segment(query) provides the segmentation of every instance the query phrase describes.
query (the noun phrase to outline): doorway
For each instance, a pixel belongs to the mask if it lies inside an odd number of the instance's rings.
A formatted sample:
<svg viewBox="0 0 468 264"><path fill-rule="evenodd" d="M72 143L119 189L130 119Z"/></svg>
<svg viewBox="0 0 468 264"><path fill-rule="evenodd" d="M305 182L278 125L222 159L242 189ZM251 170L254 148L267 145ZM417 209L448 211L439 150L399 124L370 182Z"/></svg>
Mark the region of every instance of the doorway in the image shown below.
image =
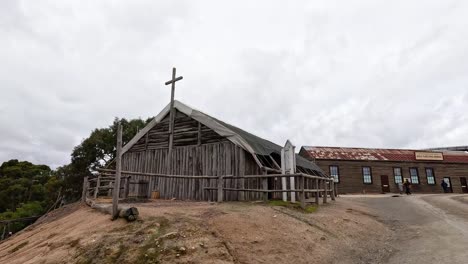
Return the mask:
<svg viewBox="0 0 468 264"><path fill-rule="evenodd" d="M389 179L387 175L381 175L380 178L381 176L381 180L382 192L385 193L390 192Z"/></svg>
<svg viewBox="0 0 468 264"><path fill-rule="evenodd" d="M460 177L460 181L463 194L464 193L468 193L468 188L467 181L466 177Z"/></svg>
<svg viewBox="0 0 468 264"><path fill-rule="evenodd" d="M444 177L443 179L447 184L448 191L449 193L453 193L453 191L450 177Z"/></svg>

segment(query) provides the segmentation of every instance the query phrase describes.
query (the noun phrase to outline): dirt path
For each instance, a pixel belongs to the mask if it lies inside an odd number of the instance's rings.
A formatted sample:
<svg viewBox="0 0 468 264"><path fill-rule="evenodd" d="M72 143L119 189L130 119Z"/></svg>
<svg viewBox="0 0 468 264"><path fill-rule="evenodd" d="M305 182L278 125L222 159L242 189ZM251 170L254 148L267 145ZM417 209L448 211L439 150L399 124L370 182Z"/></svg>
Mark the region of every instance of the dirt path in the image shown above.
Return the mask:
<svg viewBox="0 0 468 264"><path fill-rule="evenodd" d="M374 212L380 221L388 225L394 230L396 235L392 245L397 251L389 258L382 262L387 263L468 263L468 195L418 195L397 197L385 196L344 196L342 199L358 203Z"/></svg>

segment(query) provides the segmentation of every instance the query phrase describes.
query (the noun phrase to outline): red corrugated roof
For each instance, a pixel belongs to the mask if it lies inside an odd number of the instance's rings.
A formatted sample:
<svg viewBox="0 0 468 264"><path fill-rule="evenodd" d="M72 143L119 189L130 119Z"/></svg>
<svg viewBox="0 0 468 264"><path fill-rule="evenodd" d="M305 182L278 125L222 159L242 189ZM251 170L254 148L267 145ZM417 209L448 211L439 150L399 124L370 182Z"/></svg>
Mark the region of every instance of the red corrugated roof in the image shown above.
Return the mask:
<svg viewBox="0 0 468 264"><path fill-rule="evenodd" d="M339 160L355 160L378 161L425 161L423 160L416 160L415 156L415 152L434 152L443 154L444 160L437 162L460 163L468 163L468 153L457 151L425 151L419 150L397 149L382 149L360 148L325 147L311 146L305 146L304 149L308 152L310 156L316 159Z"/></svg>

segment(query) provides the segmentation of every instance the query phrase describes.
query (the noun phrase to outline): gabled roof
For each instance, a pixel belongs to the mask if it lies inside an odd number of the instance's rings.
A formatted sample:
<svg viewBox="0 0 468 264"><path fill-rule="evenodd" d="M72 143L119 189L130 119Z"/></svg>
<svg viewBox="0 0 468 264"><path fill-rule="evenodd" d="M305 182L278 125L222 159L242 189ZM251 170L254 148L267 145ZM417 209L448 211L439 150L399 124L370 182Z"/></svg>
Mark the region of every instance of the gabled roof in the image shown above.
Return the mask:
<svg viewBox="0 0 468 264"><path fill-rule="evenodd" d="M273 153L281 156L281 146L252 134L232 125L228 124L189 106L179 101L175 100L174 103L174 108L186 115L194 119L213 130L220 135L227 138L230 141L253 155L260 155L267 156ZM156 117L131 140L122 148L122 154L126 152L152 128L167 116L170 110L170 104L168 104ZM314 163L297 155L296 156L296 165L316 172L320 175L327 175Z"/></svg>
<svg viewBox="0 0 468 264"><path fill-rule="evenodd" d="M304 146L303 148L311 158L319 160L349 160L372 161L416 161L420 162L425 161L431 161L429 160L417 160L415 153L417 152L442 153L444 159L437 162L458 163L468 163L468 153L457 151L441 151L421 150L399 149L384 149L362 148L327 147L311 146Z"/></svg>

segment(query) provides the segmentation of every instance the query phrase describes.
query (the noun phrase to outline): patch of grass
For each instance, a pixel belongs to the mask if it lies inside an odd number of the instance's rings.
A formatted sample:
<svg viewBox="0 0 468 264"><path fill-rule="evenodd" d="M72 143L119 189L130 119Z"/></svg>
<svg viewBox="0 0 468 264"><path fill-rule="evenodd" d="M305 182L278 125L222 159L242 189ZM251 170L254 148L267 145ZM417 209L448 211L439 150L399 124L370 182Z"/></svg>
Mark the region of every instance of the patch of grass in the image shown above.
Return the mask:
<svg viewBox="0 0 468 264"><path fill-rule="evenodd" d="M119 261L118 261L123 254L129 249L129 246L122 243L119 246L118 250L114 254L109 257L109 262L107 263L119 263Z"/></svg>
<svg viewBox="0 0 468 264"><path fill-rule="evenodd" d="M282 200L271 200L267 202L269 203L268 204L272 206L282 206L287 207L291 205L293 203L289 202L286 202Z"/></svg>
<svg viewBox="0 0 468 264"><path fill-rule="evenodd" d="M128 232L133 231L133 229L134 229L132 225L125 225L125 226L114 228L109 232L113 233Z"/></svg>
<svg viewBox="0 0 468 264"><path fill-rule="evenodd" d="M308 214L316 212L318 208L316 205L309 205L304 209L301 208L299 203L295 202L296 203L281 201L283 200L270 200L269 202L268 200L268 205L273 206L278 206L285 207L291 209L297 210Z"/></svg>
<svg viewBox="0 0 468 264"><path fill-rule="evenodd" d="M150 236L139 250L139 253L135 262L133 262L137 264L150 263L159 263L160 248L164 247L163 246L163 242L159 239L166 231L169 226L169 219L162 217L158 217L153 220L159 222L159 227L158 231L154 233Z"/></svg>
<svg viewBox="0 0 468 264"><path fill-rule="evenodd" d="M113 229L100 237L91 245L85 245L78 247L75 258L77 263L82 264L92 264L97 263L101 264L126 263L160 263L162 251L160 250L164 248L164 239L160 238L167 233L170 226L169 219L162 217L150 217L141 222L136 221Z"/></svg>
<svg viewBox="0 0 468 264"><path fill-rule="evenodd" d="M19 250L25 246L29 243L29 241L25 241L21 243L9 251L9 253L13 253Z"/></svg>
<svg viewBox="0 0 468 264"><path fill-rule="evenodd" d="M310 206L305 206L307 207L303 210L307 213L312 213L316 212L318 208L316 207L318 206L312 205L308 205Z"/></svg>

